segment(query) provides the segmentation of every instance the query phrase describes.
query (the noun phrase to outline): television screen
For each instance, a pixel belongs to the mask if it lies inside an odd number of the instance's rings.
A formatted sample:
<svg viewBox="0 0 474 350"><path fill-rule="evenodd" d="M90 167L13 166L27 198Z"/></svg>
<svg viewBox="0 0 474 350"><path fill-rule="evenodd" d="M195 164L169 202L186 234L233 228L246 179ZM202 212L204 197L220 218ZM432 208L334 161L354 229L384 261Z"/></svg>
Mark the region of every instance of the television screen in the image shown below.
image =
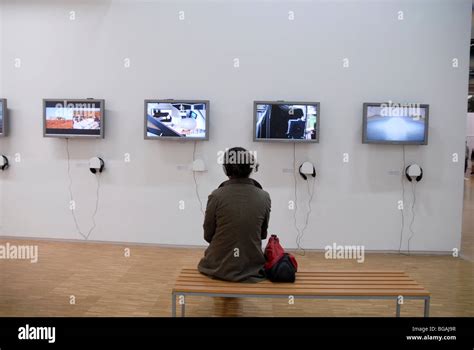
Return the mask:
<svg viewBox="0 0 474 350"><path fill-rule="evenodd" d="M163 101L155 100L145 100L145 139L168 139L191 140L208 140L209 106L209 101L199 100L180 100L182 101L174 100Z"/></svg>
<svg viewBox="0 0 474 350"><path fill-rule="evenodd" d="M0 99L0 136L5 136L6 134L6 121L7 115L6 117L7 111L7 104L6 99Z"/></svg>
<svg viewBox="0 0 474 350"><path fill-rule="evenodd" d="M44 137L93 137L102 138L104 135L104 100L97 100L89 99L79 100L73 99L59 100L48 99L43 101L44 125Z"/></svg>
<svg viewBox="0 0 474 350"><path fill-rule="evenodd" d="M254 141L277 141L300 142L319 142L320 106L319 102L276 102L254 101Z"/></svg>
<svg viewBox="0 0 474 350"><path fill-rule="evenodd" d="M364 103L363 126L363 143L399 144L426 145L428 140L428 131L429 105L421 104L404 104L382 103Z"/></svg>

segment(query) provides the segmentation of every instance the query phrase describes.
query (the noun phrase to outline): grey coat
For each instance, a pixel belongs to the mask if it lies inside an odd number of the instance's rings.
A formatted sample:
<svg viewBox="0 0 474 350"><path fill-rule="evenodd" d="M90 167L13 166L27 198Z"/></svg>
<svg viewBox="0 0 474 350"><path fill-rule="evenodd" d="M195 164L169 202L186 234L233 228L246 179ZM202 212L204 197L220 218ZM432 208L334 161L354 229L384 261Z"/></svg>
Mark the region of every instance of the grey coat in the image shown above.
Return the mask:
<svg viewBox="0 0 474 350"><path fill-rule="evenodd" d="M270 196L255 180L248 178L242 179L232 179L225 182L208 197L204 223L204 239L210 244L198 266L198 270L204 274L216 278L231 281L241 281L254 282L264 279L264 268L265 260L262 249L262 240L266 238L271 206Z"/></svg>

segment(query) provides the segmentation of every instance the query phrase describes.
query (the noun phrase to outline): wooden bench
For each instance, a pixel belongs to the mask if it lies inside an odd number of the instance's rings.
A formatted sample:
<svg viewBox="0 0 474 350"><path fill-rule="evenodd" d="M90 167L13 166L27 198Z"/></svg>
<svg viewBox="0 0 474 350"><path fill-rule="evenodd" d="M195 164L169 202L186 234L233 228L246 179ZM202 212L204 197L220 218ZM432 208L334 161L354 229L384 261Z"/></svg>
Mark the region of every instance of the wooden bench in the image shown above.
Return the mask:
<svg viewBox="0 0 474 350"><path fill-rule="evenodd" d="M400 317L401 300L414 299L424 300L424 316L429 317L430 293L403 271L358 271L354 270L348 271L306 271L298 272L295 283L273 283L269 281L265 281L258 283L243 283L229 282L212 279L199 273L196 269L185 268L181 272L172 291L172 316L176 318L176 298L179 297L179 303L181 307L181 316L185 317L185 296L192 296L269 298L287 298L291 295L295 299L390 299L396 301L396 316Z"/></svg>

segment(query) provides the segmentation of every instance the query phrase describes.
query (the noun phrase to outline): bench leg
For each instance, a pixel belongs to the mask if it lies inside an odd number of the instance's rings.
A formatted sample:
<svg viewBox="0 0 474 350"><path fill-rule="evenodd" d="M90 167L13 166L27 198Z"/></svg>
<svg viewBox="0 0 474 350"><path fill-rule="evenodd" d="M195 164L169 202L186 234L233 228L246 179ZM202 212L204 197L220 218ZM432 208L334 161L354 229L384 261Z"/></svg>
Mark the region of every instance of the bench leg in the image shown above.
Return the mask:
<svg viewBox="0 0 474 350"><path fill-rule="evenodd" d="M428 298L425 298L424 303L424 317L429 317L430 300L430 297L426 297Z"/></svg>
<svg viewBox="0 0 474 350"><path fill-rule="evenodd" d="M182 297L182 304L180 299L181 307L181 317L185 317L185 298L183 294Z"/></svg>
<svg viewBox="0 0 474 350"><path fill-rule="evenodd" d="M400 317L401 305L399 302L398 297L396 300L396 317Z"/></svg>
<svg viewBox="0 0 474 350"><path fill-rule="evenodd" d="M172 317L176 317L176 297L175 293L172 293Z"/></svg>

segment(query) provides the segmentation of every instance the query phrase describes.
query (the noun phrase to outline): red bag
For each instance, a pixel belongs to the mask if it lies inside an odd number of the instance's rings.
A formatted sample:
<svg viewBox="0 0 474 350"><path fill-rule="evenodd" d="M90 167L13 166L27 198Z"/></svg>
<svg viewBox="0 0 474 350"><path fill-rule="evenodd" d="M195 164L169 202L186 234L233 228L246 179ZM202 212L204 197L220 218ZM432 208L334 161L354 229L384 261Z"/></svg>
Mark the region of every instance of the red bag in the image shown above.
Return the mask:
<svg viewBox="0 0 474 350"><path fill-rule="evenodd" d="M277 235L271 235L264 252L266 260L264 267L267 276L271 281L278 282L294 282L297 269L297 263L295 258L290 254L286 253L280 244Z"/></svg>

